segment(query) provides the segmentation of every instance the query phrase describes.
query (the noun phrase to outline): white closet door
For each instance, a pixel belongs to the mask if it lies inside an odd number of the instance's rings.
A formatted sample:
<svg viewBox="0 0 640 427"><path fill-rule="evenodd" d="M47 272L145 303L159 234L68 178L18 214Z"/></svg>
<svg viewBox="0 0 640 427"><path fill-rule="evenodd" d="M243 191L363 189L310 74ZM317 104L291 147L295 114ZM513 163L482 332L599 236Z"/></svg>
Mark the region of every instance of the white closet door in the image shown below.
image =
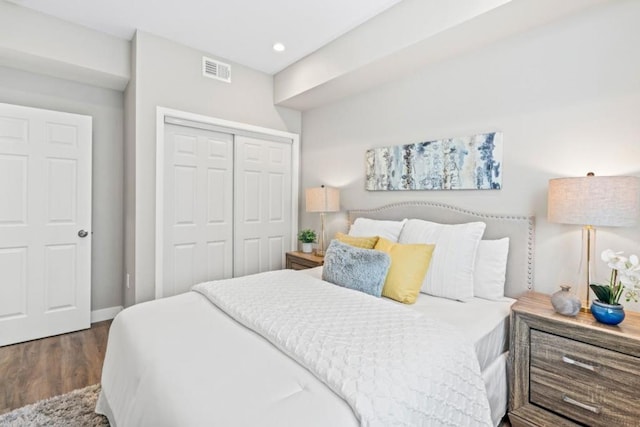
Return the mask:
<svg viewBox="0 0 640 427"><path fill-rule="evenodd" d="M205 281L232 277L233 258L233 136L229 134L183 126L165 124L165 131L163 195L164 214L162 296L170 296L188 291L194 284Z"/></svg>
<svg viewBox="0 0 640 427"><path fill-rule="evenodd" d="M235 200L234 277L284 268L284 253L291 250L292 156L291 142L278 142L243 136L235 136Z"/></svg>
<svg viewBox="0 0 640 427"><path fill-rule="evenodd" d="M83 329L90 327L91 281L91 167L92 117L5 104L0 104L0 346Z"/></svg>

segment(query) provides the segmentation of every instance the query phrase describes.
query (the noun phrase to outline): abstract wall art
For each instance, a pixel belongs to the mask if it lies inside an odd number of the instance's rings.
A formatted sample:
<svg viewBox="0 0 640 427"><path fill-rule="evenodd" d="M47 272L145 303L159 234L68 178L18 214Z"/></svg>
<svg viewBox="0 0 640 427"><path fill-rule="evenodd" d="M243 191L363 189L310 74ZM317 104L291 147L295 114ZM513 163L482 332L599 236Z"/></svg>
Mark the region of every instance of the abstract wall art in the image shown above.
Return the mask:
<svg viewBox="0 0 640 427"><path fill-rule="evenodd" d="M404 145L371 149L366 152L366 190L374 191L389 190L439 190L502 189L502 133L494 132L463 137L450 138Z"/></svg>

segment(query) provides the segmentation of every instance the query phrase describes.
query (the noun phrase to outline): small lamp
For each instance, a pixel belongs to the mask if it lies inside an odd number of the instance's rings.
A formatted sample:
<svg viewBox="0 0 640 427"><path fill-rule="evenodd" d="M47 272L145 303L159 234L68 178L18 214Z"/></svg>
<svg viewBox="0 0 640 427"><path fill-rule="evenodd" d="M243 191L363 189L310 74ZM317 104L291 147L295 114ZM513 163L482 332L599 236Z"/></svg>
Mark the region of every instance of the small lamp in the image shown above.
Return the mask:
<svg viewBox="0 0 640 427"><path fill-rule="evenodd" d="M340 203L339 190L335 188L327 187L323 185L320 187L306 189L306 212L319 212L321 219L321 232L319 237L318 248L315 255L324 256L325 250L325 214L329 212L337 212L340 208Z"/></svg>
<svg viewBox="0 0 640 427"><path fill-rule="evenodd" d="M586 260L586 290L581 298L582 302L582 311L589 311L589 286L592 282L592 263L595 251L595 226L628 227L636 224L640 216L640 178L629 176L596 176L591 172L585 177L559 178L550 180L548 188L548 222L583 225L582 253L581 264Z"/></svg>

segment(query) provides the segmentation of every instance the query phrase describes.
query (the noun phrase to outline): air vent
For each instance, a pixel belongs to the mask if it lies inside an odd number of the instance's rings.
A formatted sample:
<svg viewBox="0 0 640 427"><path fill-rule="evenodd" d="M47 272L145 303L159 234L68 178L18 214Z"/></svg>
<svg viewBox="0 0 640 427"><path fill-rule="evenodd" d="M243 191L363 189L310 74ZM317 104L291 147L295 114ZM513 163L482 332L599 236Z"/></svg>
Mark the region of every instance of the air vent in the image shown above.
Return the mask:
<svg viewBox="0 0 640 427"><path fill-rule="evenodd" d="M231 81L231 69L230 65L207 57L203 57L202 68L203 66L203 75L207 77L219 80L230 83Z"/></svg>

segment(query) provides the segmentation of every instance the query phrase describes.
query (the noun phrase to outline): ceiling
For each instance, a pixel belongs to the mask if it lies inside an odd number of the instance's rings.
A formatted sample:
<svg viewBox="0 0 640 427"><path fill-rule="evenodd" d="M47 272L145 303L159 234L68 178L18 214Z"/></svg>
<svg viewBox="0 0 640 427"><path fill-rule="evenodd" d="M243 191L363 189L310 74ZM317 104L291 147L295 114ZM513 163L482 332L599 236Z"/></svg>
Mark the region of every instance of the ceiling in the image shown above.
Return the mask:
<svg viewBox="0 0 640 427"><path fill-rule="evenodd" d="M401 0L182 0L178 1L160 0L110 0L106 1L74 0L9 0L13 3L125 39L130 40L137 29L163 37L270 74L274 74L395 4ZM286 51L278 53L271 48L276 41L286 45Z"/></svg>

